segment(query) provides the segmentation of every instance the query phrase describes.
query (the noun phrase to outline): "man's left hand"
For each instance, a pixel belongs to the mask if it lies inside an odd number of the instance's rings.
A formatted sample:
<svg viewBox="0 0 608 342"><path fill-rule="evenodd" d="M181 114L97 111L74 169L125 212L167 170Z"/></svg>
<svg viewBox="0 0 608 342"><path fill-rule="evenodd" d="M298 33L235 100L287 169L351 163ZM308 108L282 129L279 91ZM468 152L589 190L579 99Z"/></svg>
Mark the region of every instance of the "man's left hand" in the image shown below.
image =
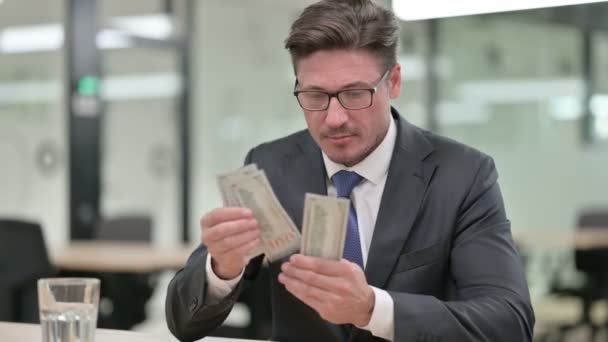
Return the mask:
<svg viewBox="0 0 608 342"><path fill-rule="evenodd" d="M278 278L281 283L285 285L286 289L296 297L319 313L322 318L334 324L353 324L360 327L366 326L370 320L375 303L375 296L372 288L368 285L362 269L356 264L344 259L337 261L297 254L290 257L289 261L282 264L282 271Z"/></svg>

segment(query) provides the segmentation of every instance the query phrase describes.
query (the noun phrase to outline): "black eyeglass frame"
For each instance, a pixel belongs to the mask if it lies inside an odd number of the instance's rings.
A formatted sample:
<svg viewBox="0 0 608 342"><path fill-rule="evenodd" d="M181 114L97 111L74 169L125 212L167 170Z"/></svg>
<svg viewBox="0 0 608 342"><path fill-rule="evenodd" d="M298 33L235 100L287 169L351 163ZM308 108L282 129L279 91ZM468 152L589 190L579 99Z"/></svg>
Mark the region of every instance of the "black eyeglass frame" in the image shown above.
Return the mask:
<svg viewBox="0 0 608 342"><path fill-rule="evenodd" d="M324 111L328 109L330 104L333 97L337 98L338 101L342 107L348 110L360 110L368 108L373 105L373 99L374 95L379 87L382 83L387 77L392 69L390 66L384 73L378 82L371 88L354 88L341 90L333 93L326 92L318 90L296 90L299 83L297 78L295 82L293 94L296 98L301 108L308 111ZM340 93L341 94L350 91L370 91L370 104L364 107L352 108L345 106L340 97ZM324 108L320 109L309 109L303 106L298 95L303 93L321 93L327 95L327 104Z"/></svg>

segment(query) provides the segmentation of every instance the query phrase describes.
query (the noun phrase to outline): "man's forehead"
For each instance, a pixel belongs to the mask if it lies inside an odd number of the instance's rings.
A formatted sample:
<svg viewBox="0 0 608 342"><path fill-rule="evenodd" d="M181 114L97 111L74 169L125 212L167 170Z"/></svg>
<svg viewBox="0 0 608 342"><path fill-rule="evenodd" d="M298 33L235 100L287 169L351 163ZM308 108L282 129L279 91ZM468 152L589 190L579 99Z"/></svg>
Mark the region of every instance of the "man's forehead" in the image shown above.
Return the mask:
<svg viewBox="0 0 608 342"><path fill-rule="evenodd" d="M381 63L381 59L369 51L360 49L331 49L327 50L318 50L304 57L299 58L295 69L298 71L302 70L321 69L325 68L336 69L339 67L378 67Z"/></svg>
<svg viewBox="0 0 608 342"><path fill-rule="evenodd" d="M334 72L322 73L306 73L297 77L300 90L311 89L321 89L331 91L336 91L341 89L357 87L373 87L373 82L377 81L378 75L377 69L372 69L372 73L368 73L362 74Z"/></svg>
<svg viewBox="0 0 608 342"><path fill-rule="evenodd" d="M338 87L353 83L367 83L374 82L382 71L379 62L374 56L351 53L338 52L336 53L319 53L300 60L295 68L296 76L301 86L334 87Z"/></svg>

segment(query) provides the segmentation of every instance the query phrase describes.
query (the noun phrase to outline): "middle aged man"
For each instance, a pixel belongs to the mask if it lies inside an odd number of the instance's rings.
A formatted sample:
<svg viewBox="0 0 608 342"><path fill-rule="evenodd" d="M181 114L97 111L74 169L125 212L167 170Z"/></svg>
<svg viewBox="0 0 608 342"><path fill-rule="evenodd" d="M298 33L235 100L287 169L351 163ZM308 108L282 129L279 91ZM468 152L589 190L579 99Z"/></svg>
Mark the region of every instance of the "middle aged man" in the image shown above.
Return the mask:
<svg viewBox="0 0 608 342"><path fill-rule="evenodd" d="M370 341L383 339L397 341L531 341L534 319L522 266L513 244L492 159L474 149L412 126L391 107L390 100L399 96L401 88L401 67L396 61L399 26L394 14L368 0L324 0L306 8L292 26L286 45L291 55L297 80L294 94L303 110L308 129L252 149L246 157L246 163L255 163L265 171L279 200L297 225L301 225L304 197L307 192L348 197L352 200L343 260L334 261L297 254L270 264L273 317L273 341ZM169 285L166 307L168 327L180 340L189 341L208 335L226 318L243 287L254 280L262 262L260 257L248 261L246 255L260 243L258 224L248 208L218 208L204 215L201 221L202 243Z"/></svg>

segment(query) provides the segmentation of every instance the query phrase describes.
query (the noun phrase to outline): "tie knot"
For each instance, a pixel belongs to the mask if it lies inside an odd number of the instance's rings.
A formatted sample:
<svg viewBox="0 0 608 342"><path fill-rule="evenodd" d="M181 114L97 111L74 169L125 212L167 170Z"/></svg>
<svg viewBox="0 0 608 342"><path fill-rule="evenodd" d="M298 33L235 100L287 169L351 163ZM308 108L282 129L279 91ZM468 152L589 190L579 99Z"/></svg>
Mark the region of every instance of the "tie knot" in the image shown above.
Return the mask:
<svg viewBox="0 0 608 342"><path fill-rule="evenodd" d="M332 180L337 190L338 197L346 198L350 197L350 195L354 187L361 181L362 177L355 172L351 171L341 170L332 176Z"/></svg>

